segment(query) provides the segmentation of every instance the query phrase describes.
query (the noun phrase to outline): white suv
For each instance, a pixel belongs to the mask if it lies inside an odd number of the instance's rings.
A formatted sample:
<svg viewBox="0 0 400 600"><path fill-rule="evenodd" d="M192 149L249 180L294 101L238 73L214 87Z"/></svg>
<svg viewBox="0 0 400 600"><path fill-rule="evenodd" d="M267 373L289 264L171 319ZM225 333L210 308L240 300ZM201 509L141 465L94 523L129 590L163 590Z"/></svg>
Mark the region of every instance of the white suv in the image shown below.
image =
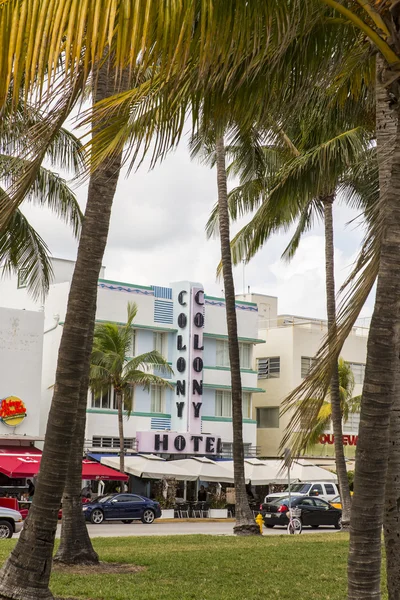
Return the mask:
<svg viewBox="0 0 400 600"><path fill-rule="evenodd" d="M338 487L335 483L327 482L315 482L311 483L299 483L291 484L290 488L291 490L291 495L296 496L317 496L327 501L331 501L337 495L339 495L339 491ZM288 486L284 491L270 494L265 497L264 503L269 503L276 499L284 497L288 495Z"/></svg>
<svg viewBox="0 0 400 600"><path fill-rule="evenodd" d="M5 538L11 538L14 533L20 532L23 526L23 519L21 513L17 511L7 508L0 506L0 539Z"/></svg>

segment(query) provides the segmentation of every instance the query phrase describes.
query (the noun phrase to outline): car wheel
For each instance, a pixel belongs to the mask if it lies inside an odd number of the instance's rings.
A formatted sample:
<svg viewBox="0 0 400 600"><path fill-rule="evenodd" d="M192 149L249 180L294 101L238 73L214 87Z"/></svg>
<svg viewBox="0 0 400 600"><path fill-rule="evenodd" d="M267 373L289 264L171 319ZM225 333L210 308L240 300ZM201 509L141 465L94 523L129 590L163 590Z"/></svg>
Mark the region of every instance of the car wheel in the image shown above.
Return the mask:
<svg viewBox="0 0 400 600"><path fill-rule="evenodd" d="M274 525L272 524L267 524L266 527L270 529L274 528Z"/></svg>
<svg viewBox="0 0 400 600"><path fill-rule="evenodd" d="M123 520L122 522L125 524L131 524L133 521L133 519L129 520Z"/></svg>
<svg viewBox="0 0 400 600"><path fill-rule="evenodd" d="M336 524L335 525L335 529L339 530L342 529L342 517L339 517Z"/></svg>
<svg viewBox="0 0 400 600"><path fill-rule="evenodd" d="M311 528L314 529L318 529L319 527L319 525L312 525Z"/></svg>
<svg viewBox="0 0 400 600"><path fill-rule="evenodd" d="M11 538L13 534L13 527L8 521L2 520L0 522L0 539L2 539Z"/></svg>
<svg viewBox="0 0 400 600"><path fill-rule="evenodd" d="M143 514L142 519L141 519L143 523L148 524L154 523L153 522L155 518L155 515L153 511L149 509L146 509Z"/></svg>
<svg viewBox="0 0 400 600"><path fill-rule="evenodd" d="M101 524L104 520L104 515L101 509L95 509L91 514L90 519L93 524Z"/></svg>

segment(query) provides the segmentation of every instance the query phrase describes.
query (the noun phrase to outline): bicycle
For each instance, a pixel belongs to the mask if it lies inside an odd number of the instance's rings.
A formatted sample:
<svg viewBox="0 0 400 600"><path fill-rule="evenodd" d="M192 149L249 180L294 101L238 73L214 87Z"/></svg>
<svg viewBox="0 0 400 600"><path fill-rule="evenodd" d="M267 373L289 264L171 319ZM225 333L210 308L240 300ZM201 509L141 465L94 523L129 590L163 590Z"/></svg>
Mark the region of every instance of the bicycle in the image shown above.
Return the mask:
<svg viewBox="0 0 400 600"><path fill-rule="evenodd" d="M302 530L301 513L301 509L295 508L289 510L289 522L287 528L288 534L301 534Z"/></svg>

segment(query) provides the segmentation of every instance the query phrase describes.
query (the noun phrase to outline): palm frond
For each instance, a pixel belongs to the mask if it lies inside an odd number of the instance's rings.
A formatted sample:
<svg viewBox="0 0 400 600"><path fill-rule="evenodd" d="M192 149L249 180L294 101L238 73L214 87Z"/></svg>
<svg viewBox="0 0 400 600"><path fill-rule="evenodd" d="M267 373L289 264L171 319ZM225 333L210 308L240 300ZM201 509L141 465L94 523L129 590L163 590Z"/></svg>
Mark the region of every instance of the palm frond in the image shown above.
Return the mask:
<svg viewBox="0 0 400 600"><path fill-rule="evenodd" d="M126 373L133 370L144 370L150 367L157 366L159 371L165 374L173 374L173 370L168 363L164 357L157 351L153 350L136 356L131 359L126 363L124 369Z"/></svg>
<svg viewBox="0 0 400 600"><path fill-rule="evenodd" d="M76 237L79 236L83 218L83 215L75 195L67 183L65 179L52 171L41 166L36 169L36 175L31 187L27 193L26 200L31 201L42 206L46 206L60 218L72 227L73 232ZM30 165L29 161L23 159L18 157L0 154L0 178L9 186L13 185L16 177L22 172L29 169Z"/></svg>
<svg viewBox="0 0 400 600"><path fill-rule="evenodd" d="M361 310L375 283L379 267L380 247L382 232L381 219L376 208L377 216L372 222L366 235L361 252L352 272L342 287L342 295L337 317L337 326L335 338L326 337L316 357L316 362L309 374L298 387L293 390L283 403L283 414L290 413L291 417L282 440L281 449L290 444L293 449L294 453L301 453L305 447L309 428L300 426L305 423L310 424L314 422L326 395L332 375L333 367L338 360L342 348L347 338L352 332Z"/></svg>
<svg viewBox="0 0 400 600"><path fill-rule="evenodd" d="M142 371L138 370L133 370L125 373L124 376L124 381L130 384L143 387L144 390L148 391L152 385L160 386L166 388L172 388L173 386L169 381L150 373L146 373Z"/></svg>
<svg viewBox="0 0 400 600"><path fill-rule="evenodd" d="M24 215L17 209L13 214L8 224L7 230L0 234L0 264L3 269L3 275L7 275L13 272L24 271L26 284L28 291L35 299L44 298L48 290L53 274L48 248L44 241L29 223Z"/></svg>

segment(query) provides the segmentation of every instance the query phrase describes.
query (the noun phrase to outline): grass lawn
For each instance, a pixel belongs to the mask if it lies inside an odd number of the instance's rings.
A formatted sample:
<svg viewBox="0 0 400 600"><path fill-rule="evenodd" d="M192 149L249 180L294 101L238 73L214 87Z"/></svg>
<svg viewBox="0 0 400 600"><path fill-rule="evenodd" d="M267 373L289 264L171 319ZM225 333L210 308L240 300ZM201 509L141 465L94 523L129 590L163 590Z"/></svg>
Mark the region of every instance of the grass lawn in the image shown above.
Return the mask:
<svg viewBox="0 0 400 600"><path fill-rule="evenodd" d="M135 564L146 566L146 570L138 573L82 575L59 573L54 573L51 582L51 588L55 596L72 597L87 600L245 600L297 600L305 597L309 600L343 600L346 596L346 564L348 540L348 534L337 533L328 535L268 536L261 538L243 538L197 535L187 536L110 538L98 538L93 540L94 546L103 561ZM0 546L0 562L4 561L16 541L2 540Z"/></svg>

